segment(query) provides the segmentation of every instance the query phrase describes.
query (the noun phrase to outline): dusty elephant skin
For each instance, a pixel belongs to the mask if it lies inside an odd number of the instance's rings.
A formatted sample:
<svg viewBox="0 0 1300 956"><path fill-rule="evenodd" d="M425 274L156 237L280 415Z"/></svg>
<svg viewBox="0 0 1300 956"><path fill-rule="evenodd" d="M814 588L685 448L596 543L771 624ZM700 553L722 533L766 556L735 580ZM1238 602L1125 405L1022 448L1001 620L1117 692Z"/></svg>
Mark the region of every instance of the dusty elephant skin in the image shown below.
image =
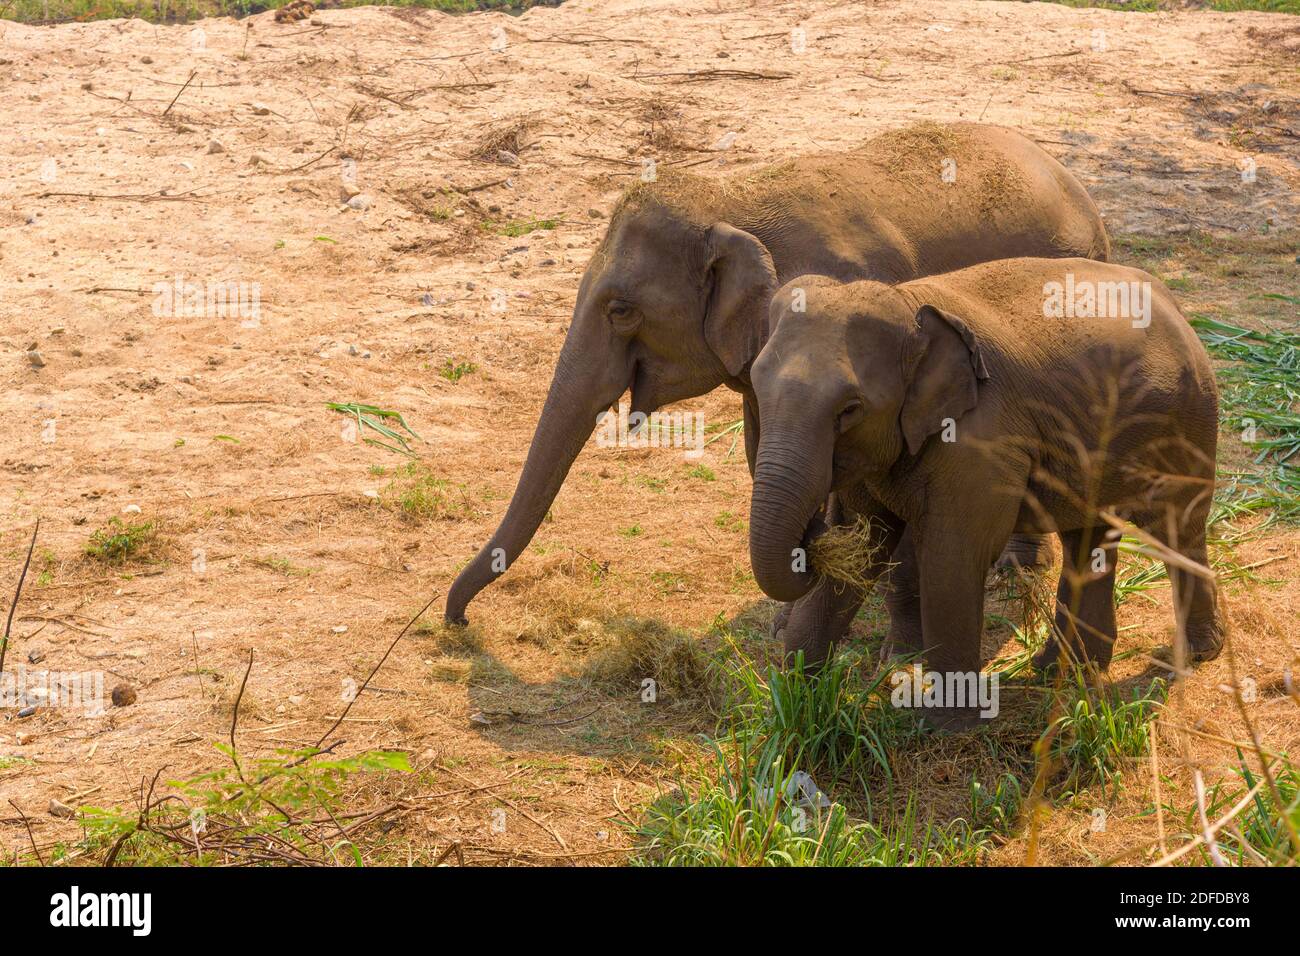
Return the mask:
<svg viewBox="0 0 1300 956"><path fill-rule="evenodd" d="M877 518L882 537L905 530L913 546L900 548L918 569L915 615L930 670L969 675L979 671L985 573L1012 533L1056 531L1064 553L1055 624L1065 644L1052 643L1035 661L1041 668L1064 654L1107 668L1117 633L1113 597L1116 540L1099 512L1109 509L1196 565L1206 566L1205 525L1214 490L1218 395L1208 355L1164 286L1139 270L1081 259L1012 259L890 287L874 282L843 284L818 276L798 277L772 299L772 334L751 372L763 425L754 478L750 546L756 580L777 600L797 600L814 585L812 573L792 568L792 553L808 545L809 527L830 492ZM1173 556L1168 563L1180 625L1194 660L1215 657L1222 641L1213 582Z"/></svg>
<svg viewBox="0 0 1300 956"><path fill-rule="evenodd" d="M630 388L633 411L645 413L726 385L744 395L746 452L752 472L759 430L748 370L764 341L769 299L781 282L810 271L843 280L872 279L891 283L1016 255L1109 257L1109 244L1100 216L1083 188L1063 167L1028 139L1005 128L972 124L923 124L877 137L852 152L805 156L721 182L673 172L626 192L581 281L572 320L515 494L496 533L459 575L449 592L444 616L451 623L466 624L465 609L474 596L506 570L531 540L601 414ZM844 609L818 605L809 620L838 620Z"/></svg>

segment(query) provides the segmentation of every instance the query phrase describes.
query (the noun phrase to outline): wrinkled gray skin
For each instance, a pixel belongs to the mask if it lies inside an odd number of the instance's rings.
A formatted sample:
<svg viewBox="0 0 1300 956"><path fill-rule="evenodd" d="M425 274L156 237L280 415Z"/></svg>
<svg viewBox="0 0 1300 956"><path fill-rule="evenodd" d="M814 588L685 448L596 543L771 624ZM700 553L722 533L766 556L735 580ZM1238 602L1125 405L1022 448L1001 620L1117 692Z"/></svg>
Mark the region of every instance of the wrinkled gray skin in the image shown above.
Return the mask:
<svg viewBox="0 0 1300 956"><path fill-rule="evenodd" d="M1018 259L991 263L891 287L867 281L845 285L816 275L795 278L772 301L772 334L750 372L763 426L756 462L750 520L751 560L758 585L776 600L796 601L813 589L815 577L791 560L819 531L818 513L832 492L855 514L878 520L882 539L905 530L915 544L920 622L927 669L970 674L979 671L985 574L1011 534L1058 532L1064 549L1053 640L1035 662L1042 669L1066 653L1105 669L1117 637L1113 593L1116 537L1099 512L1112 509L1178 554L1206 567L1205 524L1213 496L1218 415L1215 379L1205 350L1161 283L1139 270L1079 259ZM1152 289L1150 325L1137 328L1128 318L1045 317L1044 288L1069 272L1077 284L1146 283ZM1174 561L1168 562L1179 626L1193 661L1216 657L1222 642L1213 582Z"/></svg>
<svg viewBox="0 0 1300 956"><path fill-rule="evenodd" d="M449 589L445 620L464 625L467 604L510 565L529 543L601 414L631 388L632 411L646 413L725 385L743 395L746 453L752 471L760 431L748 370L765 340L768 302L780 282L811 271L844 280L868 278L894 283L996 258L1020 255L1109 257L1109 243L1099 214L1079 182L1035 144L1009 129L972 124L926 125L879 136L851 152L806 156L725 181L664 172L657 183L636 185L625 194L581 281L571 323L515 494L497 531ZM825 590L778 616L788 650L806 647L818 658L847 625L862 596ZM940 175L944 159L956 156L957 182L944 182Z"/></svg>

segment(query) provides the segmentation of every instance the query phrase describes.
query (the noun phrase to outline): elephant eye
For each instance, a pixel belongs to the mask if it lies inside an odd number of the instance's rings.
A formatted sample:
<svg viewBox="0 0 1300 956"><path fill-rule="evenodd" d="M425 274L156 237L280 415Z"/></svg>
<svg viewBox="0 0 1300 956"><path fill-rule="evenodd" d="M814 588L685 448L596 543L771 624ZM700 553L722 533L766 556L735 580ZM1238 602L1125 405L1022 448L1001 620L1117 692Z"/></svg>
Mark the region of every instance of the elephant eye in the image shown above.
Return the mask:
<svg viewBox="0 0 1300 956"><path fill-rule="evenodd" d="M864 403L858 399L851 399L837 415L837 433L843 434L857 425L864 418Z"/></svg>
<svg viewBox="0 0 1300 956"><path fill-rule="evenodd" d="M607 313L609 320L617 332L624 334L632 333L639 323L638 312L633 304L621 300L611 300L607 306Z"/></svg>

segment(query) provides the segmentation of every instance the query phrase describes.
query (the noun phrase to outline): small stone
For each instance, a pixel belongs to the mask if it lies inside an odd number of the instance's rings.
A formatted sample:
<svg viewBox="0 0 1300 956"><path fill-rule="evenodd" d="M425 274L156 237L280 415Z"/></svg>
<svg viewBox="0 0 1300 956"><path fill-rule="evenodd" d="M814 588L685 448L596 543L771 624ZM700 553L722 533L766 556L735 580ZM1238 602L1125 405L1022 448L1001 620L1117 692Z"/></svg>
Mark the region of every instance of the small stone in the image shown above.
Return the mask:
<svg viewBox="0 0 1300 956"><path fill-rule="evenodd" d="M258 102L254 102L251 106L254 115L262 116L269 115L271 112L270 108Z"/></svg>
<svg viewBox="0 0 1300 956"><path fill-rule="evenodd" d="M27 744L32 739L32 735L30 733L23 731L19 731L15 733L15 739L18 745L22 746Z"/></svg>
<svg viewBox="0 0 1300 956"><path fill-rule="evenodd" d="M304 702L305 698L303 695L290 695L288 698L288 702L295 707L299 706Z"/></svg>
<svg viewBox="0 0 1300 956"><path fill-rule="evenodd" d="M152 64L154 61L150 56L146 55L142 56L140 62L147 65Z"/></svg>
<svg viewBox="0 0 1300 956"><path fill-rule="evenodd" d="M28 654L28 661L32 664L37 664L44 660L45 656L45 651L41 649L33 649Z"/></svg>
<svg viewBox="0 0 1300 956"><path fill-rule="evenodd" d="M50 815L58 817L69 818L75 817L76 813L73 808L56 799L51 799L49 805L49 811Z"/></svg>
<svg viewBox="0 0 1300 956"><path fill-rule="evenodd" d="M250 164L256 166L256 165L269 164L271 159L262 153L254 153L250 158Z"/></svg>
<svg viewBox="0 0 1300 956"><path fill-rule="evenodd" d="M369 208L371 204L371 199L363 194L353 195L345 204L350 208L363 211Z"/></svg>
<svg viewBox="0 0 1300 956"><path fill-rule="evenodd" d="M497 153L497 161L503 164L515 167L520 166L520 158L514 153L507 150L499 150Z"/></svg>
<svg viewBox="0 0 1300 956"><path fill-rule="evenodd" d="M351 356L357 356L359 353L359 351L355 345L351 344L348 347L348 354Z"/></svg>
<svg viewBox="0 0 1300 956"><path fill-rule="evenodd" d="M344 182L340 187L340 202L346 203L355 196L359 195L361 190L353 184Z"/></svg>
<svg viewBox="0 0 1300 956"><path fill-rule="evenodd" d="M225 146L218 140L214 138L208 141L207 148L207 154L219 154L225 152Z"/></svg>
<svg viewBox="0 0 1300 956"><path fill-rule="evenodd" d="M124 514L139 514L142 510L140 506L136 504L129 504L122 509Z"/></svg>
<svg viewBox="0 0 1300 956"><path fill-rule="evenodd" d="M41 353L37 349L32 349L26 352L29 363L35 368L41 368L45 367L46 363Z"/></svg>
<svg viewBox="0 0 1300 956"><path fill-rule="evenodd" d="M36 706L30 705L19 710L17 715L20 719L32 716L36 713Z"/></svg>
<svg viewBox="0 0 1300 956"><path fill-rule="evenodd" d="M137 701L137 695L135 689L128 684L123 683L114 687L111 693L111 697L113 705L119 707L124 707L132 705Z"/></svg>
<svg viewBox="0 0 1300 956"><path fill-rule="evenodd" d="M332 631L333 633L338 634L346 633L348 631L348 627L344 625L333 626Z"/></svg>

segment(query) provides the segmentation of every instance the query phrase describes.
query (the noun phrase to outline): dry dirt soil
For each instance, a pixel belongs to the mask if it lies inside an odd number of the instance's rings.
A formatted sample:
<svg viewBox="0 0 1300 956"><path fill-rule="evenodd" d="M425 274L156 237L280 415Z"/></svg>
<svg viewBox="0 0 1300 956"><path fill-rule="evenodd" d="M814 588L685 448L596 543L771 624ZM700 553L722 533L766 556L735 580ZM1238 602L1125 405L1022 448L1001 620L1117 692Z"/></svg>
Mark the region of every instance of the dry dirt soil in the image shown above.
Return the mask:
<svg viewBox="0 0 1300 956"><path fill-rule="evenodd" d="M573 0L560 8L455 17L408 9L320 10L311 21L278 24L270 14L173 26L116 20L42 28L0 22L0 403L0 585L13 588L36 517L42 522L8 661L64 671L106 670L108 685L130 684L138 699L95 716L54 708L0 722L0 792L27 815L40 846L77 837L77 822L48 813L49 803L131 805L144 777L178 778L218 764L235 694L252 650L238 745L253 754L313 743L340 714L346 681L361 682L405 621L449 582L495 527L514 488L587 259L617 197L647 157L715 176L811 150L841 148L912 121L979 120L1012 126L1037 139L1085 182L1116 236L1155 237L1167 251L1145 261L1176 278L1187 310L1295 321L1247 293L1295 290L1292 232L1297 226L1300 23L1281 15L1186 12L1138 15L1040 4ZM417 770L356 795L359 802L408 801L393 830L373 835L375 859L428 861L459 840L467 863L617 862L627 854L627 824L697 750L689 710L573 678L614 637L604 622L627 614L703 633L715 618L771 616L747 569L748 477L743 455L727 439L710 445L701 471L673 451L586 450L531 550L469 609L477 629L462 641L423 624L399 644L338 731L339 751L405 749ZM1297 537L1282 532L1244 544L1239 557L1280 582L1234 589L1237 664L1274 679L1296 654ZM1088 831L1088 807L1059 806L1046 823L1038 860L1081 864L1153 838L1140 773L1105 852ZM403 458L355 439L328 402L369 402L405 413L429 484L424 515L402 510ZM260 285L260 318L158 315L154 285L177 278ZM1184 721L1207 738L1242 738L1219 660L1189 683ZM157 537L122 566L85 555L89 537L113 518L152 525ZM1124 640L1146 650L1169 642L1167 590L1121 611ZM967 783L944 770L946 745L904 758L939 807L959 807ZM1179 252L1205 235L1267 240L1236 269ZM1295 726L1280 690L1255 705L1270 747L1295 747ZM736 398L724 390L687 405L718 425L740 417ZM0 832L11 851L28 845L25 826L6 801ZM1012 839L991 861L1018 863L1026 844ZM1174 761L1169 799L1188 799ZM491 810L505 807L506 832L493 832ZM805 30L807 51L791 52L794 27ZM1224 770L1229 751L1205 758Z"/></svg>

